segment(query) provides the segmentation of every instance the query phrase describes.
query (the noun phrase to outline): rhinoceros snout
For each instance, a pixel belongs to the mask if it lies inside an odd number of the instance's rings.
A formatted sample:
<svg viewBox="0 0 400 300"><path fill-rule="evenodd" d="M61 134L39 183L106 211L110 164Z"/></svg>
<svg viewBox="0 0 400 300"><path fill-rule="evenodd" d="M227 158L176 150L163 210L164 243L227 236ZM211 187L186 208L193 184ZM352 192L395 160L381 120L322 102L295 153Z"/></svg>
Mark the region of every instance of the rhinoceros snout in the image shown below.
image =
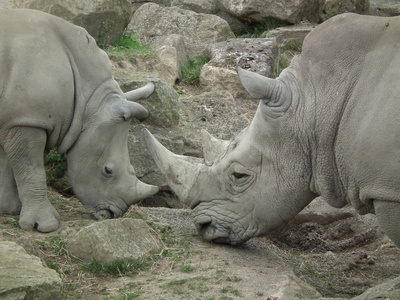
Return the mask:
<svg viewBox="0 0 400 300"><path fill-rule="evenodd" d="M102 209L102 210L97 211L93 213L93 216L98 220L106 219L110 219L114 218L114 213L110 210L106 209Z"/></svg>
<svg viewBox="0 0 400 300"><path fill-rule="evenodd" d="M113 205L109 205L108 208L106 208L100 209L92 213L94 217L98 220L107 219L111 219L120 217L125 212Z"/></svg>
<svg viewBox="0 0 400 300"><path fill-rule="evenodd" d="M215 242L217 243L232 244L232 242L230 238L229 233L226 229L226 228L219 226L216 222L215 223L211 217L204 215L200 216L195 219L195 224L197 229L199 233L205 240Z"/></svg>

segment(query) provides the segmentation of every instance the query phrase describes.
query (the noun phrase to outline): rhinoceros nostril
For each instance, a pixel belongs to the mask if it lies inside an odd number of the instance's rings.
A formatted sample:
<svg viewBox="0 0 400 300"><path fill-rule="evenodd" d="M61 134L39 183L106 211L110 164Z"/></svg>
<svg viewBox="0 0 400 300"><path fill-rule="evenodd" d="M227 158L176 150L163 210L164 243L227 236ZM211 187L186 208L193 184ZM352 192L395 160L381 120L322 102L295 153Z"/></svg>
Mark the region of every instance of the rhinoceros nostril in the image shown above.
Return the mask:
<svg viewBox="0 0 400 300"><path fill-rule="evenodd" d="M207 229L212 223L212 221L211 217L207 216L200 216L195 219L195 224L197 229L200 233Z"/></svg>
<svg viewBox="0 0 400 300"><path fill-rule="evenodd" d="M94 216L97 220L101 220L113 218L114 214L113 212L107 209L103 209L98 211L93 214Z"/></svg>

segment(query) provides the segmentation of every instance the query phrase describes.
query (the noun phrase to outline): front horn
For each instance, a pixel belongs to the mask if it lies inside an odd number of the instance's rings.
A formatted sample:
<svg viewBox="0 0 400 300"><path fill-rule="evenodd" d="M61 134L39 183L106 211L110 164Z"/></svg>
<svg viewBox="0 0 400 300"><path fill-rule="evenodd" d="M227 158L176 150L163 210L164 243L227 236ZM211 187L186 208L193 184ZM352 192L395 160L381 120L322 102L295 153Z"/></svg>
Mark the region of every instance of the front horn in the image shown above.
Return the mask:
<svg viewBox="0 0 400 300"><path fill-rule="evenodd" d="M141 99L145 99L151 96L155 90L156 86L154 82L149 82L144 86L140 88L124 93L124 97L129 101L135 101Z"/></svg>
<svg viewBox="0 0 400 300"><path fill-rule="evenodd" d="M174 154L167 149L146 129L144 129L144 137L150 153L160 171L164 176L167 183L181 201L190 207L194 205L189 197L191 191L194 185L198 175L202 167L205 166L203 159L179 155Z"/></svg>

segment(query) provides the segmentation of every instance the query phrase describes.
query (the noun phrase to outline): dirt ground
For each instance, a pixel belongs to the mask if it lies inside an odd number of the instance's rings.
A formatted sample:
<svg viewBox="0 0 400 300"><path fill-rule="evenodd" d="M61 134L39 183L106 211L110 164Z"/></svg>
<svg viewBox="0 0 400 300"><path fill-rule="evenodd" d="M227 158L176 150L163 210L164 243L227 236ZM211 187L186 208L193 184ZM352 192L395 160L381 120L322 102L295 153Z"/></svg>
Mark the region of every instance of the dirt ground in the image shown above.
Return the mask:
<svg viewBox="0 0 400 300"><path fill-rule="evenodd" d="M0 216L0 240L13 240L36 249L44 262L50 267L58 271L63 281L65 299L218 299L274 299L270 293L267 279L273 271L277 277L293 271L297 276L314 287L325 297L339 297L350 298L383 281L400 275L400 251L368 220L356 217L326 225L307 223L293 225L269 238L263 237L255 238L240 246L219 245L205 242L197 235L188 210L182 209L152 208L134 205L124 217L144 219L159 233L165 246L127 271L120 268L113 272L90 268L91 265L69 255L66 245L69 237L82 227L96 221L89 216L79 202L74 198L66 198L53 191L49 191L49 197L61 216L62 223L58 231L48 234L23 231L18 226L18 216ZM303 294L304 299L312 299L313 292ZM164 193L162 201L171 195ZM152 198L148 202L157 203L157 199Z"/></svg>

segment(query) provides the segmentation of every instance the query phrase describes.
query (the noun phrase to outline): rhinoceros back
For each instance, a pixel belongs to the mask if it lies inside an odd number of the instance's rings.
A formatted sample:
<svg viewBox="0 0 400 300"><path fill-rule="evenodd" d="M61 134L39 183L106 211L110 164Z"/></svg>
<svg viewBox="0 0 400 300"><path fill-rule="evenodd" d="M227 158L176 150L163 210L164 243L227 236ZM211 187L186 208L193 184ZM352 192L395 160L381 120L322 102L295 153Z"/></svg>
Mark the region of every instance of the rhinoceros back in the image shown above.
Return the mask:
<svg viewBox="0 0 400 300"><path fill-rule="evenodd" d="M6 130L16 126L29 126L43 128L48 132L49 140L48 145L53 146L60 143L65 134L70 130L75 117L82 119L86 103L95 89L103 82L112 77L110 63L106 54L98 48L93 38L83 29L59 18L39 11L20 9L13 10L2 9L0 15L0 129Z"/></svg>

